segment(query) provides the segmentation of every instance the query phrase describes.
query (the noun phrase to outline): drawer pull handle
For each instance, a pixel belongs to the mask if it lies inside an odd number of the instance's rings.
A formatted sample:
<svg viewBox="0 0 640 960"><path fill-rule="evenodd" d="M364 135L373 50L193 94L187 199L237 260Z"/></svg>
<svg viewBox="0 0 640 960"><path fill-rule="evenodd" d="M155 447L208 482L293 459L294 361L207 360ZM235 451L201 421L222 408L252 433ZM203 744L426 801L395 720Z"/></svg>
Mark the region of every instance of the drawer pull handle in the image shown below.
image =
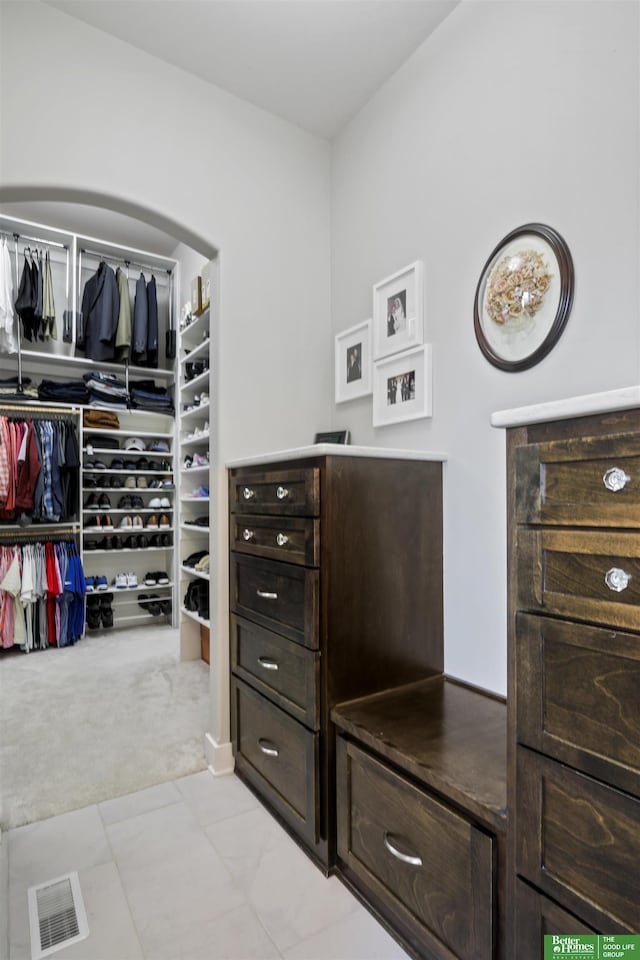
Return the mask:
<svg viewBox="0 0 640 960"><path fill-rule="evenodd" d="M266 670L275 671L279 671L279 664L275 660L265 657L258 657L258 664Z"/></svg>
<svg viewBox="0 0 640 960"><path fill-rule="evenodd" d="M243 531L242 536L244 541L249 541L255 539L255 534L253 530L246 527Z"/></svg>
<svg viewBox="0 0 640 960"><path fill-rule="evenodd" d="M626 589L632 578L632 575L626 573L623 569L614 567L608 570L604 578L607 586L610 590L617 592L621 592Z"/></svg>
<svg viewBox="0 0 640 960"><path fill-rule="evenodd" d="M279 757L279 751L274 745L270 745L271 742L263 739L259 739L258 744L259 748L263 754L272 757Z"/></svg>
<svg viewBox="0 0 640 960"><path fill-rule="evenodd" d="M257 588L256 592L257 596L263 599L277 600L278 596L277 592L273 592L263 591Z"/></svg>
<svg viewBox="0 0 640 960"><path fill-rule="evenodd" d="M603 482L606 488L611 491L616 492L623 489L628 482L630 482L631 478L622 468L615 467L606 471L603 477Z"/></svg>
<svg viewBox="0 0 640 960"><path fill-rule="evenodd" d="M420 867L424 864L421 857L403 853L392 844L389 838L390 834L385 831L384 838L384 842L387 849L394 857L403 862L411 865Z"/></svg>
<svg viewBox="0 0 640 960"><path fill-rule="evenodd" d="M286 500L289 496L289 490L282 486L278 486L276 491L276 495L279 500Z"/></svg>
<svg viewBox="0 0 640 960"><path fill-rule="evenodd" d="M281 533L278 533L276 539L278 546L282 547L286 545L289 541L289 537Z"/></svg>
<svg viewBox="0 0 640 960"><path fill-rule="evenodd" d="M242 495L245 501L252 500L255 496L255 490L246 486L243 488Z"/></svg>

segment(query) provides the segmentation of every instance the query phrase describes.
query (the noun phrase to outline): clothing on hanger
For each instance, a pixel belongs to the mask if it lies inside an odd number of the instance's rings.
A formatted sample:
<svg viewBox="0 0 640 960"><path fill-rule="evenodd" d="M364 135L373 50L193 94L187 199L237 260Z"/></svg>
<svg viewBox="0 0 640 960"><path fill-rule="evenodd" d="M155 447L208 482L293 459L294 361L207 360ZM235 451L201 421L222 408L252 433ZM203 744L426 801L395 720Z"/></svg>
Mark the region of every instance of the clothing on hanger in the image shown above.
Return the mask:
<svg viewBox="0 0 640 960"><path fill-rule="evenodd" d="M128 276L119 266L116 273L119 295L119 312L115 345L115 360L124 363L129 359L132 336L132 315Z"/></svg>
<svg viewBox="0 0 640 960"><path fill-rule="evenodd" d="M0 251L0 352L9 353L16 353L18 346L15 328L13 275L7 238L3 236Z"/></svg>
<svg viewBox="0 0 640 960"><path fill-rule="evenodd" d="M97 271L86 283L83 294L81 313L78 317L78 323L76 335L76 346L85 352L87 358L99 361L113 361L115 357L115 342L120 308L118 286L114 271L102 260Z"/></svg>
<svg viewBox="0 0 640 960"><path fill-rule="evenodd" d="M148 319L146 353L146 365L151 368L156 368L158 365L158 317L157 296L156 281L153 274L147 285L147 295Z"/></svg>
<svg viewBox="0 0 640 960"><path fill-rule="evenodd" d="M49 250L45 256L43 284L42 325L44 340L57 339L56 317L52 275Z"/></svg>
<svg viewBox="0 0 640 960"><path fill-rule="evenodd" d="M38 275L37 268L30 256L29 248L24 249L24 262L17 297L15 303L15 309L21 320L25 338L31 342L36 338L37 324L35 313L37 305L38 285Z"/></svg>
<svg viewBox="0 0 640 960"><path fill-rule="evenodd" d="M147 357L148 317L148 304L146 284L144 275L142 272L136 283L136 287L134 304L133 335L131 357L131 362L136 365L145 365Z"/></svg>

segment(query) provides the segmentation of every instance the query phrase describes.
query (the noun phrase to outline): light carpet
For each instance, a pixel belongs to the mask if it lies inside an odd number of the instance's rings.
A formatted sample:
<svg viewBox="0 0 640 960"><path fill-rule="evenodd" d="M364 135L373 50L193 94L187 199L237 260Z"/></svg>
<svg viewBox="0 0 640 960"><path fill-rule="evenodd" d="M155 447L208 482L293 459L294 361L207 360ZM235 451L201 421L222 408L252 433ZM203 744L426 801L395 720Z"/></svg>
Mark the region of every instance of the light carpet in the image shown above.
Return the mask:
<svg viewBox="0 0 640 960"><path fill-rule="evenodd" d="M5 656L0 659L0 827L6 830L206 769L204 738L208 716L209 667L202 660L179 662L179 631L169 626L148 626L89 635L74 647Z"/></svg>

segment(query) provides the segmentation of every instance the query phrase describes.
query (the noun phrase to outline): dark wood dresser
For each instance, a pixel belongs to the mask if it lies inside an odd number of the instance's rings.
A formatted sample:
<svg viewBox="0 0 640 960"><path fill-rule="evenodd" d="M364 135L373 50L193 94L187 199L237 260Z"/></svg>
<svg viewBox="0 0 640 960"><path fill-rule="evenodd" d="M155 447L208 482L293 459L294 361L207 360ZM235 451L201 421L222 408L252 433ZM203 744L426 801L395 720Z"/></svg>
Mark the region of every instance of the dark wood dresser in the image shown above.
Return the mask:
<svg viewBox="0 0 640 960"><path fill-rule="evenodd" d="M230 530L231 723L236 772L264 801L326 872L335 862L336 830L335 775L335 734L329 711L338 702L441 673L443 665L442 556L442 460L404 459L381 450L358 456L357 451L329 446L316 448L312 455L295 452L264 462L229 465Z"/></svg>
<svg viewBox="0 0 640 960"><path fill-rule="evenodd" d="M342 876L411 955L430 960L491 960L504 957L505 902L501 887L504 874L506 827L506 707L504 701L441 676L336 707L331 715L340 730L337 752L338 820L338 868Z"/></svg>
<svg viewBox="0 0 640 960"><path fill-rule="evenodd" d="M512 955L521 960L540 960L544 934L633 933L640 932L640 410L629 410L511 427L507 436L509 491L509 807L509 883L513 920L510 936Z"/></svg>

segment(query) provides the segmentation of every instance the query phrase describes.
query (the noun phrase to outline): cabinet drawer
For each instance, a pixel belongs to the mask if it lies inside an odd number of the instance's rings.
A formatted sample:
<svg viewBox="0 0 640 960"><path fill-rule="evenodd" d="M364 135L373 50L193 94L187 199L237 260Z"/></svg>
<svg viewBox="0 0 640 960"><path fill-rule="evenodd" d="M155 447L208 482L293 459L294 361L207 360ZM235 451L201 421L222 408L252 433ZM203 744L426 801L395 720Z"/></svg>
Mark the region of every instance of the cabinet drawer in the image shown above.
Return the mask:
<svg viewBox="0 0 640 960"><path fill-rule="evenodd" d="M304 469L267 471L232 471L230 477L230 508L232 513L257 513L300 516L318 516L320 511L320 475L318 467L309 467Z"/></svg>
<svg viewBox="0 0 640 960"><path fill-rule="evenodd" d="M521 448L516 453L517 487L516 514L517 522L617 527L640 527L640 437L618 436L536 444Z"/></svg>
<svg viewBox="0 0 640 960"><path fill-rule="evenodd" d="M258 787L263 795L302 836L313 843L317 843L319 830L318 749L318 734L311 732L263 697L239 681L232 680L232 730L236 764L240 771Z"/></svg>
<svg viewBox="0 0 640 960"><path fill-rule="evenodd" d="M252 516L235 514L230 517L230 548L234 550L258 556L309 566L318 566L320 550L319 520L310 518Z"/></svg>
<svg viewBox="0 0 640 960"><path fill-rule="evenodd" d="M442 959L487 960L493 956L494 885L493 880L493 839L457 813L435 799L350 742L339 737L337 748L338 855L366 893L374 896L394 926L403 931L410 940L427 946L426 954Z"/></svg>
<svg viewBox="0 0 640 960"><path fill-rule="evenodd" d="M319 573L317 569L311 569L235 554L231 554L230 566L231 609L235 612L306 646L312 648L318 648L319 600Z"/></svg>
<svg viewBox="0 0 640 960"><path fill-rule="evenodd" d="M296 643L271 632L253 623L231 615L231 664L233 672L308 726L318 730L319 724L319 655Z"/></svg>
<svg viewBox="0 0 640 960"><path fill-rule="evenodd" d="M596 931L521 880L516 880L515 919L516 953L517 960L541 960L544 954L544 935L594 935Z"/></svg>
<svg viewBox="0 0 640 960"><path fill-rule="evenodd" d="M595 927L609 933L636 932L640 927L640 800L519 746L517 752L517 824L516 859L518 872L548 895Z"/></svg>
<svg viewBox="0 0 640 960"><path fill-rule="evenodd" d="M516 670L517 678L517 729L520 742L632 793L640 794L640 636L519 613L517 620Z"/></svg>
<svg viewBox="0 0 640 960"><path fill-rule="evenodd" d="M612 533L565 530L541 530L518 528L519 561L518 568L518 607L626 629L640 630L640 535L633 533Z"/></svg>

